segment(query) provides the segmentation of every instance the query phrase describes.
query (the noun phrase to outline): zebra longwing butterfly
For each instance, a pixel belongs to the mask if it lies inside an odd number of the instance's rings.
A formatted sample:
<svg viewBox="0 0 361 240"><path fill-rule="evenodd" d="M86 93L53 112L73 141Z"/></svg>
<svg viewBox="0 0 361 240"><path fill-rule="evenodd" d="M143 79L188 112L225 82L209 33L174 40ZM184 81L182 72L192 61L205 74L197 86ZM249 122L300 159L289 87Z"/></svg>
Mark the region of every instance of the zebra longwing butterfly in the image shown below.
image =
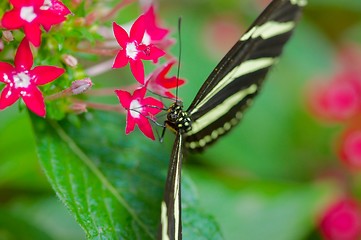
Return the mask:
<svg viewBox="0 0 361 240"><path fill-rule="evenodd" d="M159 239L182 239L181 202L181 169L184 147L192 151L201 151L207 146L217 141L219 137L225 134L239 122L244 112L258 92L263 81L270 68L276 63L286 43L289 39L301 14L302 7L306 6L307 0L273 0L235 45L231 49L219 63L202 86L187 111L182 110L183 106L177 101L169 108L166 122L166 126L176 132L176 137L171 156L166 183L164 197L161 206L161 225Z"/></svg>

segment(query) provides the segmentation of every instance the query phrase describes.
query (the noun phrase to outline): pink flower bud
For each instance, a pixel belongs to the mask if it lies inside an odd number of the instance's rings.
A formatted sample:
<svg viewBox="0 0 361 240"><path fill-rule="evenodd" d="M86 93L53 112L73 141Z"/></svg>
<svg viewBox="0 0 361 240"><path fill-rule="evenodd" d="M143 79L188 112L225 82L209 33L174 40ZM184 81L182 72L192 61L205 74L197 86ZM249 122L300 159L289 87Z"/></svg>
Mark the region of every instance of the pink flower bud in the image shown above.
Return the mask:
<svg viewBox="0 0 361 240"><path fill-rule="evenodd" d="M4 44L2 40L0 38L0 52L3 51L4 47Z"/></svg>
<svg viewBox="0 0 361 240"><path fill-rule="evenodd" d="M13 41L14 39L12 32L7 30L4 30L2 33L2 37L4 41L9 42Z"/></svg>
<svg viewBox="0 0 361 240"><path fill-rule="evenodd" d="M71 67L76 67L78 63L77 57L76 59L74 56L68 54L64 54L63 56L62 54L62 59L65 64Z"/></svg>
<svg viewBox="0 0 361 240"><path fill-rule="evenodd" d="M74 81L72 82L71 86L71 90L74 95L77 95L86 92L93 84L90 78L85 78L85 79Z"/></svg>

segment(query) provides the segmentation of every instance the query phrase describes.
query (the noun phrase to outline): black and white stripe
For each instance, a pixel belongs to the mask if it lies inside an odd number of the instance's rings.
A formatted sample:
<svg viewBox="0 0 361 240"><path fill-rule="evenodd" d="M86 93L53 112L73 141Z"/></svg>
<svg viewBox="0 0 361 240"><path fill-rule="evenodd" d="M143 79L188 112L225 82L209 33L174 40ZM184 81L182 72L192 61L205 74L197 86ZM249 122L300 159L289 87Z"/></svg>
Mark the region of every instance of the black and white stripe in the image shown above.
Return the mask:
<svg viewBox="0 0 361 240"><path fill-rule="evenodd" d="M236 125L242 119L244 111L251 103L258 92L265 77L272 66L277 62L285 44L289 39L301 14L301 8L307 4L306 0L274 0L270 4L255 21L247 31L225 56L212 72L200 89L187 111L182 111L182 106L175 102L168 111L168 118L165 124L177 133L170 162L164 196L161 209L161 226L159 239L166 240L182 239L181 210L181 168L183 143L188 150L200 151L208 145L214 142L221 136L225 134Z"/></svg>
<svg viewBox="0 0 361 240"><path fill-rule="evenodd" d="M185 146L190 150L201 151L206 146L216 141L222 135L226 133L239 122L243 115L244 110L251 104L253 98L259 91L262 83L266 75L272 66L277 62L285 44L290 37L301 14L301 7L305 5L305 1L301 0L276 0L271 3L215 68L201 88L187 111L192 121L192 130L185 133Z"/></svg>
<svg viewBox="0 0 361 240"><path fill-rule="evenodd" d="M159 238L163 240L175 240L182 239L181 209L181 171L183 152L182 154L183 139L181 133L177 132L170 161L166 182L164 198L161 204L161 226L160 231Z"/></svg>

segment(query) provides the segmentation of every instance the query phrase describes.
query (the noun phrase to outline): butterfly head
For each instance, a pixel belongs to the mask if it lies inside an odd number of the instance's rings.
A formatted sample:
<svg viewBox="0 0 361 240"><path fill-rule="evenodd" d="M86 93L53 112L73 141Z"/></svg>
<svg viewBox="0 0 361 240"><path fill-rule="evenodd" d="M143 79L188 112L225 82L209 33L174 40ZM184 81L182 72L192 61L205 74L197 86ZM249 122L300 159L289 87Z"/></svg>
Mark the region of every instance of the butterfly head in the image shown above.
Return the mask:
<svg viewBox="0 0 361 240"><path fill-rule="evenodd" d="M180 131L182 133L188 132L192 129L191 124L191 120L188 115L187 112L183 111L183 106L182 102L178 101L177 101L171 105L168 110L167 119L167 124L168 126L176 131Z"/></svg>

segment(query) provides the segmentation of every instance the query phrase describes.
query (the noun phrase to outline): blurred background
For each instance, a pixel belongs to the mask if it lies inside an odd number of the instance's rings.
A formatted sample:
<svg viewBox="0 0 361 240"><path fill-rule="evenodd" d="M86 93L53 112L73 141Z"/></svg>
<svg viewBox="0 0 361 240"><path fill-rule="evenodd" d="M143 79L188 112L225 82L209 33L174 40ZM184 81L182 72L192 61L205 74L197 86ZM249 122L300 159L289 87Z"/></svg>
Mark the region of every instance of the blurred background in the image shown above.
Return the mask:
<svg viewBox="0 0 361 240"><path fill-rule="evenodd" d="M184 174L192 179L198 192L201 208L213 216L220 226L225 239L244 239L255 240L268 239L287 240L310 239L361 239L361 211L359 206L361 199L360 175L361 165L361 95L361 2L357 0L316 0L310 1L292 39L287 46L279 63L270 74L260 94L238 127L202 154L187 155ZM5 233L25 229L16 239L26 239L27 231L38 234L38 239L84 239L83 232L54 194L41 169L36 156L34 138L26 111L19 112L16 105L1 112L0 123L1 140L0 145L0 239L14 239ZM177 39L176 28L178 17L182 15L182 56L181 77L187 79L187 84L178 91L186 106L188 106L205 79L222 57L270 1L254 0L211 0L183 0L179 1L159 1L158 8L163 24L174 30L173 38ZM173 55L178 56L177 44L172 49ZM130 10L138 9L133 6Z"/></svg>

